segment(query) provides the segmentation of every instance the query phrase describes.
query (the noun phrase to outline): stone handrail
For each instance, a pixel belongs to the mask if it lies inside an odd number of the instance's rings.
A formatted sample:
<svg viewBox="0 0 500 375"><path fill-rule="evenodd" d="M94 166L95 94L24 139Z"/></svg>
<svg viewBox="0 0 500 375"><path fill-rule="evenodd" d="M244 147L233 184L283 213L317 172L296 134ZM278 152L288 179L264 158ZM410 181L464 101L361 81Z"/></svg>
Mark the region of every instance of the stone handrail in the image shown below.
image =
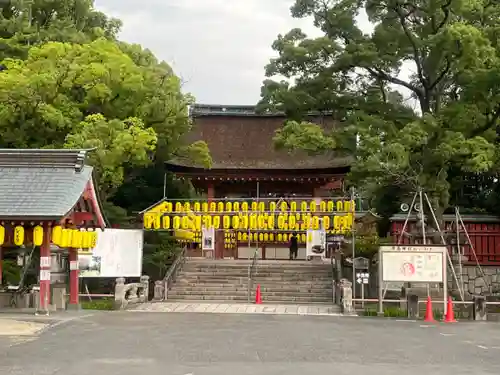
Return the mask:
<svg viewBox="0 0 500 375"><path fill-rule="evenodd" d="M114 301L115 309L120 310L126 309L130 305L148 302L149 288L149 276L141 276L139 283L133 283L125 284L125 278L121 277L116 279L115 291L114 296Z"/></svg>
<svg viewBox="0 0 500 375"><path fill-rule="evenodd" d="M174 261L170 267L166 275L163 280L159 280L155 281L153 301L158 301L167 300L168 296L168 291L176 280L178 274L182 268L184 264L185 260L186 248L183 248Z"/></svg>

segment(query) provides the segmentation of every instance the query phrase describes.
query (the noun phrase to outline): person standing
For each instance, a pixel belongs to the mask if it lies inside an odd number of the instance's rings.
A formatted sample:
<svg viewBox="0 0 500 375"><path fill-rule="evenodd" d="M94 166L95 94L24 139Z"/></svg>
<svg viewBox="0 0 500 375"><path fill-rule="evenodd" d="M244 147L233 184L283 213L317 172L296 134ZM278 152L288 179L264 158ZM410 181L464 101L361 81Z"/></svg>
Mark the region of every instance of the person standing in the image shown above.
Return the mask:
<svg viewBox="0 0 500 375"><path fill-rule="evenodd" d="M298 253L298 238L296 234L297 233L293 233L290 239L289 249L290 253L290 260L292 260L297 259Z"/></svg>

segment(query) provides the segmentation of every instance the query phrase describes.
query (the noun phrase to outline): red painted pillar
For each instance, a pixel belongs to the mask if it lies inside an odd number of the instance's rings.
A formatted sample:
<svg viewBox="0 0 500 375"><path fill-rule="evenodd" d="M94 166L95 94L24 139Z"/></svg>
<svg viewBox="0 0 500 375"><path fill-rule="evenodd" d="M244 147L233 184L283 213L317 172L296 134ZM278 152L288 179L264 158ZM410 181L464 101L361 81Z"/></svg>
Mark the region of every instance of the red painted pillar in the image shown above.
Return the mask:
<svg viewBox="0 0 500 375"><path fill-rule="evenodd" d="M69 251L70 277L69 275L70 280L69 285L70 296L68 308L71 309L79 309L79 276L78 253L78 249L71 248Z"/></svg>
<svg viewBox="0 0 500 375"><path fill-rule="evenodd" d="M207 192L207 197L209 202L215 198L215 191L213 183L211 183L208 185Z"/></svg>
<svg viewBox="0 0 500 375"><path fill-rule="evenodd" d="M1 245L0 248L0 285L3 285L3 250Z"/></svg>
<svg viewBox="0 0 500 375"><path fill-rule="evenodd" d="M50 281L51 275L50 271L51 265L51 256L50 252L51 232L50 227L46 225L44 228L43 244L40 247L40 290L39 311L44 313L48 313L51 298L50 287Z"/></svg>

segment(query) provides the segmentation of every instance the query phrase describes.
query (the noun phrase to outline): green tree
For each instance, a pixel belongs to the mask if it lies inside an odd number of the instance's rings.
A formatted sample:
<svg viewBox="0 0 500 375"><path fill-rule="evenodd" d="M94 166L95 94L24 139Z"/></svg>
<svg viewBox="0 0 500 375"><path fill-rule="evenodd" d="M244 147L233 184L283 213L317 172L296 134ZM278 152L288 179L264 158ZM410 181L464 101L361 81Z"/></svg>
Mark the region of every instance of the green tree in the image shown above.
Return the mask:
<svg viewBox="0 0 500 375"><path fill-rule="evenodd" d="M93 0L1 0L0 5L0 61L8 57L26 58L30 47L53 41L77 43L87 43L101 37L105 37L114 40L121 26L121 21L109 17L93 8Z"/></svg>
<svg viewBox="0 0 500 375"><path fill-rule="evenodd" d="M190 129L191 125L188 114L188 106L192 97L182 94L180 80L166 64L156 62L148 51L142 51L137 47L100 38L86 45L52 42L30 49L27 59L4 59L3 64L8 68L1 73L0 88L0 146L5 147L99 147L94 160L101 183L100 189L108 198L123 181L125 172L130 169L145 166L152 160L166 161L174 155L200 160L205 164L211 162L206 143L185 143L182 138ZM140 56L149 56L145 62L141 62Z"/></svg>
<svg viewBox="0 0 500 375"><path fill-rule="evenodd" d="M377 201L389 189L402 197L420 187L429 192L439 214L450 204L450 182L457 174L482 173L491 170L498 160L496 150L500 92L500 51L498 41L500 29L500 5L490 0L297 0L290 10L296 18L312 17L314 24L325 35L311 40L298 28L278 37L272 46L278 55L266 68L266 76L283 75L288 81L265 80L262 90L262 99L259 105L262 111L274 109L284 110L291 118L276 135L277 147L306 149L313 153L334 149L346 151L356 157L349 178ZM328 112L343 125L327 131L316 125L301 122L306 111ZM360 29L356 16L364 9L374 28L370 34ZM416 111L411 110L398 92L409 92L419 107ZM402 79L400 73L405 64L415 68L409 79Z"/></svg>

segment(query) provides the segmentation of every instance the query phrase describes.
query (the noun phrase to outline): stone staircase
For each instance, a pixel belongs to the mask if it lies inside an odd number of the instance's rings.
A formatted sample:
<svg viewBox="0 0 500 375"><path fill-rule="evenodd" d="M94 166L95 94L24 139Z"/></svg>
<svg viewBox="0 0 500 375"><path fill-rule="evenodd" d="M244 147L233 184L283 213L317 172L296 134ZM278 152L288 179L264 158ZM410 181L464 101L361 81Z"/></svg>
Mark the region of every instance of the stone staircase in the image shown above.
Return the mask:
<svg viewBox="0 0 500 375"><path fill-rule="evenodd" d="M288 303L301 304L332 304L332 282L331 267L329 263L317 263L301 261L270 261L262 260L257 263L255 271L251 299L253 303L255 296L255 287L260 284L263 303L284 304ZM189 259L178 276L177 281L168 293L168 300L210 301L241 302L247 302L248 274L248 268L251 262L244 260L205 260Z"/></svg>

